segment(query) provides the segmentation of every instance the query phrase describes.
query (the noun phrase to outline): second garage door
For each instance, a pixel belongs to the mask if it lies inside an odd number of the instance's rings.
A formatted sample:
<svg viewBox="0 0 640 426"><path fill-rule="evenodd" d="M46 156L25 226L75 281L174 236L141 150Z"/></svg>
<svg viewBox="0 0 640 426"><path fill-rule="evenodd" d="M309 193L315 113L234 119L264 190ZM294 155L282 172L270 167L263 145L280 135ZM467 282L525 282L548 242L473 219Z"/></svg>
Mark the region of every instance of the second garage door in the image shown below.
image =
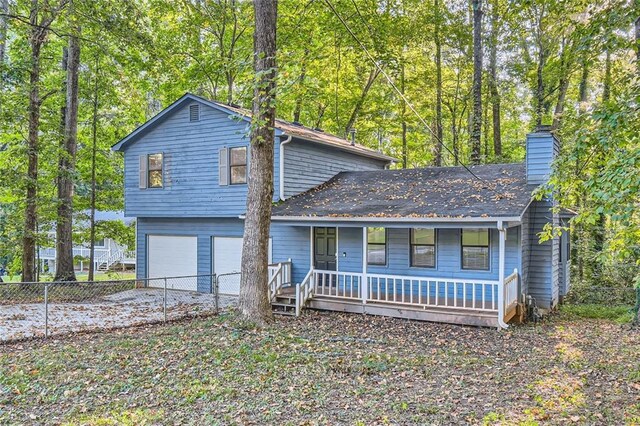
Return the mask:
<svg viewBox="0 0 640 426"><path fill-rule="evenodd" d="M180 277L193 276L197 275L197 237L187 236L179 236L149 235L147 240L148 248L148 278ZM177 278L167 280L167 287L173 289L197 291L197 280L194 278ZM164 287L164 280L150 280L149 286L154 287Z"/></svg>
<svg viewBox="0 0 640 426"><path fill-rule="evenodd" d="M240 275L235 273L239 273L241 269L242 245L243 238L239 237L214 237L213 251L214 255L213 264L213 269L218 278L219 294L225 294L238 295L240 286ZM226 274L234 274L232 275L224 275Z"/></svg>
<svg viewBox="0 0 640 426"><path fill-rule="evenodd" d="M240 286L240 278L243 237L213 237L213 271L218 276L219 294L239 295ZM271 261L271 238L269 241L269 261Z"/></svg>

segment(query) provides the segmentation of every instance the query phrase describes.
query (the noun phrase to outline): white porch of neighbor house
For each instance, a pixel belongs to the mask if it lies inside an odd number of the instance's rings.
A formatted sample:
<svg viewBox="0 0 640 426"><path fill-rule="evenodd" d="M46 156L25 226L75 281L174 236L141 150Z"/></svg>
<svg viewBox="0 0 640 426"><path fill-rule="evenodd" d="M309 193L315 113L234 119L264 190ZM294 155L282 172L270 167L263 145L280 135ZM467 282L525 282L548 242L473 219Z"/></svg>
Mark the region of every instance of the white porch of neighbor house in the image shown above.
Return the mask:
<svg viewBox="0 0 640 426"><path fill-rule="evenodd" d="M291 280L291 262L272 266L270 276L272 299L275 305L285 301L294 306L296 316L305 307L328 310L389 316L429 321L486 326L507 327L507 322L515 315L517 305L521 300L522 288L519 271L521 267L520 222L496 221L492 223L463 222L457 223L369 224L320 223L308 224L309 232L308 272L302 281L288 286L284 283ZM487 230L486 249L482 252L487 259L486 268L474 270L463 266L463 230ZM371 262L378 248L370 241L372 227L384 228L383 261ZM432 229L432 248L416 244L415 229ZM431 253L433 264L425 267L416 266L411 253ZM281 275L274 272L279 266L289 275ZM294 257L292 263L299 261Z"/></svg>

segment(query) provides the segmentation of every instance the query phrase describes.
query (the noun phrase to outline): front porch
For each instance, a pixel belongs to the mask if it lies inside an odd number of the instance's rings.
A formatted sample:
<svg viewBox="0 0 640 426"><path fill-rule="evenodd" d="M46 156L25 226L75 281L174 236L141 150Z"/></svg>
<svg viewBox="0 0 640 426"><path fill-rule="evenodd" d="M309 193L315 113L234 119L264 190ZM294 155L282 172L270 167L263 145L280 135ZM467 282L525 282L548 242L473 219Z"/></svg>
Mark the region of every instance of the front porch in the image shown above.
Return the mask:
<svg viewBox="0 0 640 426"><path fill-rule="evenodd" d="M272 302L280 311L298 315L305 308L387 316L428 321L503 328L515 315L522 293L520 268L520 226L515 223L496 223L494 228L488 228L486 224L470 223L437 227L421 224L411 227L387 224L381 243L372 244L373 234L370 226L309 226L308 268L305 277L300 279L300 270L306 262L301 256L270 267L270 281ZM463 229L486 231L487 237L471 250L466 249ZM429 229L431 237L415 242L416 229ZM415 253L427 253L432 257L422 256L416 262ZM429 266L416 267L416 263ZM298 272L292 277L292 269ZM469 257L467 251L475 254Z"/></svg>

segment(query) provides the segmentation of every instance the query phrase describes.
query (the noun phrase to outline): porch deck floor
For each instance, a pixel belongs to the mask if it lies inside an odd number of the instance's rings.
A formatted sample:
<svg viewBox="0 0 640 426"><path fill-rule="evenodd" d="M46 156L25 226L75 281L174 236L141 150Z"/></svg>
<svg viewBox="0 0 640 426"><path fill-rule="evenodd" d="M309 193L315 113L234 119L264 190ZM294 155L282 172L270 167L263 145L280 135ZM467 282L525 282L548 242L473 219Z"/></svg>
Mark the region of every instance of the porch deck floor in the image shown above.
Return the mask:
<svg viewBox="0 0 640 426"><path fill-rule="evenodd" d="M432 293L429 297L423 293L419 298L417 294L404 293L404 298L401 292L392 293L378 292L374 290L369 295L366 303L399 306L406 308L421 309L439 308L464 310L470 312L479 312L492 313L497 312L497 304L490 300L483 300L476 298L474 306L472 298L465 298L440 295L436 298ZM331 299L337 301L356 303L361 303L361 298L358 294L357 289L346 289L339 287L327 287L323 289L320 287L321 292L314 293L314 298ZM288 296L295 296L295 287L291 286L282 288L279 295Z"/></svg>

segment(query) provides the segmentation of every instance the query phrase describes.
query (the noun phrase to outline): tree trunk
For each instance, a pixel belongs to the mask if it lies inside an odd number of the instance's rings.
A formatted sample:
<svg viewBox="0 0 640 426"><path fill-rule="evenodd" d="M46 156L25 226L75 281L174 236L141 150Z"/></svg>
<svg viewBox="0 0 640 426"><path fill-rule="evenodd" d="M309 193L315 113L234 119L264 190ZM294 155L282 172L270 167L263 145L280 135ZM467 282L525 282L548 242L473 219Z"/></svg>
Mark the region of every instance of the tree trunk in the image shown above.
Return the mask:
<svg viewBox="0 0 640 426"><path fill-rule="evenodd" d="M49 31L38 23L38 0L33 0L30 20L31 26L29 41L31 50L28 117L27 158L28 165L27 170L25 217L24 223L22 247L22 282L29 282L34 281L36 264L35 259L37 227L37 195L39 136L41 99L39 89L40 89L41 49Z"/></svg>
<svg viewBox="0 0 640 426"><path fill-rule="evenodd" d="M443 135L442 112L442 49L440 35L440 7L439 0L435 0L434 3L436 18L435 35L434 33L436 49L436 124L435 128L436 134L435 159L434 164L438 167L442 166L442 153Z"/></svg>
<svg viewBox="0 0 640 426"><path fill-rule="evenodd" d="M480 164L481 160L481 142L482 120L482 66L483 61L482 42L482 0L473 0L473 74L473 102L472 123L470 136L471 152L471 164Z"/></svg>
<svg viewBox="0 0 640 426"><path fill-rule="evenodd" d="M93 109L92 120L92 145L91 168L91 187L90 210L90 254L88 276L88 281L94 281L95 263L95 230L96 194L96 168L97 146L98 111L98 94L98 60L96 57L95 76L94 87L92 105Z"/></svg>
<svg viewBox="0 0 640 426"><path fill-rule="evenodd" d="M499 162L502 157L501 126L501 98L498 90L497 77L497 51L499 32L499 23L498 2L497 0L492 3L491 26L492 24L490 38L491 42L489 64L489 89L492 107L492 122L493 144L495 160Z"/></svg>
<svg viewBox="0 0 640 426"><path fill-rule="evenodd" d="M605 68L603 88L602 100L604 104L610 100L611 82L611 60L610 49L607 48L605 58Z"/></svg>
<svg viewBox="0 0 640 426"><path fill-rule="evenodd" d="M306 73L307 59L309 54L309 50L305 48L305 51L301 66L301 72L298 84L300 90L296 98L295 106L293 116L293 122L300 122L300 118L303 101L304 96Z"/></svg>
<svg viewBox="0 0 640 426"><path fill-rule="evenodd" d="M563 76L559 83L558 94L556 106L554 110L554 117L552 125L552 130L558 130L561 125L564 108L565 99L569 84L569 76Z"/></svg>
<svg viewBox="0 0 640 426"><path fill-rule="evenodd" d="M72 226L73 206L73 190L77 144L79 67L80 63L80 47L78 35L80 29L74 28L74 34L69 37L66 94L66 108L63 145L59 161L57 222L56 231L56 267L55 281L75 281L73 250L73 230Z"/></svg>
<svg viewBox="0 0 640 426"><path fill-rule="evenodd" d="M566 40L563 38L561 46L560 59L560 73L558 93L556 104L554 111L552 127L553 130L558 130L561 124L565 100L570 78L569 67L567 55L567 49L568 49Z"/></svg>
<svg viewBox="0 0 640 426"><path fill-rule="evenodd" d="M369 91L376 79L380 72L377 67L374 66L370 72L366 83L364 87L358 100L355 105L351 115L344 129L345 136L353 126L361 110L367 95Z"/></svg>
<svg viewBox="0 0 640 426"><path fill-rule="evenodd" d="M635 22L635 36L636 58L636 67L638 75L640 75L640 17L638 17Z"/></svg>
<svg viewBox="0 0 640 426"><path fill-rule="evenodd" d="M545 110L544 99L545 98L544 91L545 91L543 75L544 68L546 61L546 52L543 39L544 35L543 24L543 20L545 13L545 8L543 4L539 13L536 25L536 42L538 50L536 74L536 84L535 99L536 103L535 114L535 120L536 126L541 126Z"/></svg>
<svg viewBox="0 0 640 426"><path fill-rule="evenodd" d="M588 80L589 70L587 60L583 59L582 65L582 69L579 86L579 108L581 113L585 113L586 105L588 98L587 89L588 91Z"/></svg>
<svg viewBox="0 0 640 426"><path fill-rule="evenodd" d="M0 70L4 63L6 51L6 41L8 29L8 17L0 15ZM6 16L9 12L9 5L8 0L0 0L0 14L5 14Z"/></svg>
<svg viewBox="0 0 640 426"><path fill-rule="evenodd" d="M277 0L254 0L255 25L254 42L254 68L257 80L253 103L253 121L251 135L251 155L248 184L247 207L244 230L239 308L242 316L245 320L260 325L272 321L272 315L268 284L268 251L272 201L274 189L273 176L276 69L276 38Z"/></svg>
<svg viewBox="0 0 640 426"><path fill-rule="evenodd" d="M402 150L402 168L405 169L407 168L408 158L407 133L406 112L406 104L402 98L401 101L401 128ZM400 65L401 69L400 70L401 73L400 78L400 89L403 97L405 93L405 69L403 61Z"/></svg>

